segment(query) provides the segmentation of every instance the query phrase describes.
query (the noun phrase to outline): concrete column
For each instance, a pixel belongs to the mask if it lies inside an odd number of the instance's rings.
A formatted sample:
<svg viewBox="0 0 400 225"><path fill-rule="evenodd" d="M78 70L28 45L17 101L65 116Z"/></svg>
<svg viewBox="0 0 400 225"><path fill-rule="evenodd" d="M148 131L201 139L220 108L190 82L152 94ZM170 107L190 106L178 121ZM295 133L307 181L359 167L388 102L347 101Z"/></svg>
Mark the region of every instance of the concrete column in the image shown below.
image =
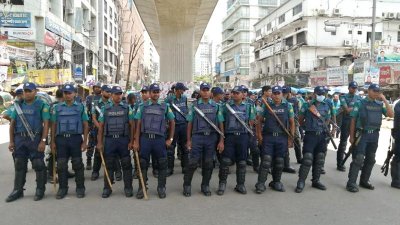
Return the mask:
<svg viewBox="0 0 400 225"><path fill-rule="evenodd" d="M182 27L172 26L168 24L160 24L160 44L159 48L160 60L160 81L192 81L194 53L193 54L194 32L194 27Z"/></svg>

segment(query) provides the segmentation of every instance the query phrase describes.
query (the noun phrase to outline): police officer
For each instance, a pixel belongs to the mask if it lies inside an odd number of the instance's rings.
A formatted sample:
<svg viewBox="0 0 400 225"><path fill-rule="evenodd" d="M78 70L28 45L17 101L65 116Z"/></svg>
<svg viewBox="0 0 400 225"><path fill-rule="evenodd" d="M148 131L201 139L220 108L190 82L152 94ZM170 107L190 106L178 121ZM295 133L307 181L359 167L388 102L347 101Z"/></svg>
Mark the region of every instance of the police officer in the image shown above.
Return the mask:
<svg viewBox="0 0 400 225"><path fill-rule="evenodd" d="M40 200L44 197L46 180L47 182L46 167L44 161L44 153L48 132L48 124L50 117L49 106L40 99L36 97L36 85L33 83L25 83L23 86L24 98L22 101L17 103L20 107L23 115L18 115L15 109L11 114L9 150L14 154L15 160L14 164L15 170L14 188L10 195L7 197L6 202L11 202L23 197L24 185L26 180L27 164L28 158L32 161L32 166L36 173L36 191L34 199L36 201ZM32 141L28 133L29 128L24 126L22 116L25 118L34 136Z"/></svg>
<svg viewBox="0 0 400 225"><path fill-rule="evenodd" d="M19 102L23 100L23 89L21 88L19 88L15 90L15 92L14 103ZM14 105L10 105L7 109L3 116L3 118L9 121L11 121L11 116L12 112L16 109L14 109Z"/></svg>
<svg viewBox="0 0 400 225"><path fill-rule="evenodd" d="M116 169L115 161L120 157L123 175L124 191L126 197L133 197L132 176L132 166L130 154L130 149L132 151L134 130L134 115L132 109L122 101L122 96L123 92L120 86L113 86L111 90L112 96L112 104L105 104L102 108L101 113L98 119L99 127L98 141L97 146L99 150L104 152L105 163L107 168L108 173L110 176L110 181L113 182L113 177L112 175ZM108 198L112 193L111 187L109 186L106 175L104 178L104 186L102 196L104 198Z"/></svg>
<svg viewBox="0 0 400 225"><path fill-rule="evenodd" d="M400 190L400 101L398 101L394 107L394 123L392 135L394 139L395 144L394 145L394 156L391 163L391 175L392 179L391 186L395 188L399 188Z"/></svg>
<svg viewBox="0 0 400 225"><path fill-rule="evenodd" d="M97 129L92 120L92 110L93 103L99 100L102 96L101 92L101 88L102 86L100 82L96 82L93 86L93 93L86 98L86 107L88 111L89 121L90 136L89 137L89 147L86 153L87 158L86 167L87 171L92 169L92 157L95 150L95 146L97 141L96 139L97 133Z"/></svg>
<svg viewBox="0 0 400 225"><path fill-rule="evenodd" d="M72 167L75 173L76 191L77 198L82 198L85 196L84 175L84 165L82 159L82 152L86 150L87 146L88 126L88 116L84 105L75 101L75 96L76 90L72 85L66 84L62 89L64 102L58 104L53 107L51 121L52 121L51 130L51 144L52 154L56 154L57 158L57 168L59 187L56 197L58 199L64 198L68 192L68 160L71 158Z"/></svg>
<svg viewBox="0 0 400 225"><path fill-rule="evenodd" d="M333 108L335 109L336 117L336 123L339 128L340 128L342 124L343 110L343 109L340 104L339 94L335 94L333 97L332 104L333 102ZM339 137L340 129L339 129L331 136L336 136L337 139Z"/></svg>
<svg viewBox="0 0 400 225"><path fill-rule="evenodd" d="M357 130L361 137L359 142L352 153L352 161L350 166L346 188L349 192L358 192L358 187L356 183L359 171L362 169L359 183L361 187L368 189L373 190L374 186L369 181L373 167L375 163L375 154L378 147L379 132L382 121L382 114L393 119L393 111L385 97L380 91L379 85L375 84L371 84L368 88L368 97L357 102L356 102L350 115L351 116L350 131L350 143L354 144L356 139L355 135Z"/></svg>
<svg viewBox="0 0 400 225"><path fill-rule="evenodd" d="M223 104L224 95L224 91L219 87L214 87L212 91L212 99L215 103L219 104Z"/></svg>
<svg viewBox="0 0 400 225"><path fill-rule="evenodd" d="M231 112L227 109L226 105L229 105L233 109L240 119L251 127L252 127L255 119L255 107L249 104L246 104L243 100L242 86L236 86L232 91L232 100L226 103L222 108L223 113L225 120L224 126L225 128L225 148L221 155L221 162L219 172L219 187L217 193L219 195L223 195L225 191L229 167L236 161L236 176L237 184L234 190L242 194L246 194L247 192L244 184L245 182L247 151L248 147L249 137L248 131L246 129Z"/></svg>
<svg viewBox="0 0 400 225"><path fill-rule="evenodd" d="M218 135L218 133L194 110L194 106L201 110L208 119L217 126L224 133L223 122L224 121L222 111L220 111L220 106L210 99L210 90L211 86L205 82L200 85L200 99L194 102L187 117L188 124L187 131L187 143L186 145L189 152L189 160L188 167L185 172L184 176L183 191L183 195L187 197L191 196L191 183L194 173L197 168L199 161L202 160L202 173L201 192L206 196L211 196L211 192L209 187L209 183L212 175L213 167L213 161L216 147L221 152L224 150L224 144L223 137Z"/></svg>
<svg viewBox="0 0 400 225"><path fill-rule="evenodd" d="M282 98L282 87L278 86L274 86L272 89L272 100L269 104L272 110L272 113L264 103L257 125L257 135L258 139L261 144L261 164L258 177L258 180L255 186L256 188L256 193L260 194L266 190L265 183L267 179L268 172L272 166L272 173L273 179L269 186L277 191L284 192L285 190L283 185L281 182L281 177L284 166L284 157L289 148L288 143L292 144L294 140L290 140L285 131L276 119L274 114L278 117L281 122L293 137L295 125L294 122L294 114L292 105ZM260 126L264 123L263 127Z"/></svg>
<svg viewBox="0 0 400 225"><path fill-rule="evenodd" d="M171 148L172 143L174 139L175 121L175 116L167 103L161 103L159 100L160 92L160 88L158 84L154 83L149 86L150 95L150 99L140 105L135 116L136 123L136 127L134 147L135 152L140 150L140 163L143 177L146 183L147 181L147 172L150 159L150 155L153 155L154 162L157 161L158 171L159 169L157 190L159 198L166 198L166 192L167 160L167 148ZM144 196L143 189L148 187L142 187L139 183L139 188L136 197L141 200ZM169 123L168 128L168 139L165 138L167 119Z"/></svg>
<svg viewBox="0 0 400 225"><path fill-rule="evenodd" d="M185 118L173 107L170 107L174 113L175 119L175 127L174 138L171 147L167 149L168 167L168 176L173 174L175 155L175 148L177 145L184 158L181 160L182 170L183 172L183 168L186 167L187 161L187 153L185 145L187 137L186 138L187 123ZM170 104L170 106L173 104L180 109L180 110L185 116L188 112L187 98L182 94L188 89L183 83L177 82L174 88L175 93L167 98L165 102Z"/></svg>
<svg viewBox="0 0 400 225"><path fill-rule="evenodd" d="M357 82L353 81L349 83L348 87L349 93L343 96L340 100L341 106L343 110L342 120L342 124L340 133L340 142L338 147L337 156L337 170L344 172L346 169L345 165L341 166L341 165L344 158L345 150L346 152L347 141L349 137L350 133L350 125L351 119L350 114L353 110L355 103L361 100L360 96L356 94L358 86Z"/></svg>
<svg viewBox="0 0 400 225"><path fill-rule="evenodd" d="M334 114L325 99L325 90L323 86L316 86L314 90L313 98L310 102L304 103L299 113L299 121L300 125L304 125L305 133L303 145L303 157L299 172L299 177L295 191L295 192L299 193L303 191L305 185L305 181L312 165L313 168L312 173L312 187L322 190L326 190L326 187L320 181L320 177L325 161L325 154L327 150L327 142L326 140L327 134L324 128L324 123L327 124L329 119L333 118ZM317 117L319 112L320 117Z"/></svg>
<svg viewBox="0 0 400 225"><path fill-rule="evenodd" d="M99 116L100 118L101 108L105 106L112 105L112 102L110 98L111 96L111 91L112 87L109 85L103 85L101 88L101 98L97 100L93 101L91 114L92 118L92 122L95 127L96 133L96 135L100 125L98 121ZM99 176L99 172L101 168L101 160L100 155L98 151L98 149L97 148L94 154L93 168L91 178L92 181L97 180ZM117 158L115 163L118 165L119 164L119 160L118 161ZM94 138L97 139L97 137Z"/></svg>

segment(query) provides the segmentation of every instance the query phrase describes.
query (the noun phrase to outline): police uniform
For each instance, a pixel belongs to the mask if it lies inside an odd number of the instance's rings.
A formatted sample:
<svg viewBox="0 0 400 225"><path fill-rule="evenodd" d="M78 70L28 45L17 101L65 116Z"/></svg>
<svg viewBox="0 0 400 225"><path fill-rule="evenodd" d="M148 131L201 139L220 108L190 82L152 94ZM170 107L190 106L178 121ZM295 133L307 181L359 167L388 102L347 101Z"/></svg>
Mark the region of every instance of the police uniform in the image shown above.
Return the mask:
<svg viewBox="0 0 400 225"><path fill-rule="evenodd" d="M337 131L336 129L336 138L338 138L340 131L340 128L342 124L343 110L342 106L341 108L340 100L335 101L334 99L332 100L334 111L335 109L336 123L339 128Z"/></svg>
<svg viewBox="0 0 400 225"><path fill-rule="evenodd" d="M73 101L69 106L66 101L53 106L51 120L53 124L52 127L56 129L52 131L52 137L55 137L54 142L56 146L57 154L56 152L57 160L57 168L59 187L56 198L61 199L67 195L68 189L68 160L71 158L72 167L75 173L76 193L78 198L83 198L85 194L84 177L84 165L82 159L81 145L87 138L82 139L82 134L86 135L85 132L85 124L88 120L88 116L84 104ZM64 93L67 92L73 93L76 89L71 85L65 85L62 89Z"/></svg>
<svg viewBox="0 0 400 225"><path fill-rule="evenodd" d="M260 151L257 144L257 138L248 134L249 135L248 148L249 153L246 161L247 165L252 166L254 171L258 171L260 160ZM255 102L251 100L248 96L249 89L244 85L240 85L241 88L244 95L244 99L245 103L250 105L253 106L255 105ZM251 128L254 130L254 127Z"/></svg>
<svg viewBox="0 0 400 225"><path fill-rule="evenodd" d="M173 174L175 155L175 147L178 146L178 150L181 154L181 162L182 172L187 163L187 151L185 146L187 138L187 123L185 117L184 117L172 107L171 108L174 113L175 119L175 129L174 138L171 147L167 149L168 165L168 176ZM175 104L181 111L185 116L188 112L187 98L183 95L178 99L175 94L173 94L167 98L165 102L171 104ZM183 83L177 83L175 86L175 90L184 90L184 91L188 90Z"/></svg>
<svg viewBox="0 0 400 225"><path fill-rule="evenodd" d="M165 140L166 140L165 136L167 123L167 120L171 122L168 124L174 126L174 122L175 116L167 103L162 103L158 101L155 103L149 100L140 105L135 116L135 120L140 120L140 124L136 129L136 133L140 127L139 133L140 153L140 162L143 178L147 184L147 172L151 154L153 157L153 165L156 161L159 170L157 191L160 198L165 198L167 169L167 153ZM153 84L149 86L150 92L156 91L160 91L160 88L158 84ZM139 188L136 197L139 199L143 198L143 188L139 183ZM175 128L170 126L170 130ZM173 137L174 134L169 134Z"/></svg>
<svg viewBox="0 0 400 225"><path fill-rule="evenodd" d="M205 103L201 98L193 103L186 120L190 123L191 130L187 130L192 134L191 142L192 140L192 147L189 151L189 163L184 175L183 191L183 195L188 197L191 196L191 183L194 173L197 168L199 161L202 160L202 173L201 192L206 196L210 196L211 192L209 188L209 183L212 175L213 167L213 161L219 137L218 133L194 110L194 106L201 110L209 120L217 126L224 121L222 112L216 103L210 99ZM201 90L211 88L208 83L203 83L199 86Z"/></svg>
<svg viewBox="0 0 400 225"><path fill-rule="evenodd" d="M358 95L347 94L340 98L341 107L343 108L342 123L340 134L340 140L337 153L337 169L340 171L345 171L345 167L344 166L340 166L342 161L343 161L345 152L346 151L347 143L350 133L350 126L351 118L350 114L346 112L345 107L352 108L354 107L355 103L361 100L362 98ZM349 83L349 88L357 88L358 84L354 81Z"/></svg>
<svg viewBox="0 0 400 225"><path fill-rule="evenodd" d="M28 103L24 100L18 103L20 107L34 135L34 140L31 139L24 125L23 125L21 117L17 113L15 109L10 116L15 123L13 132L14 138L14 144L15 144L13 153L15 158L14 167L15 165L15 172L14 187L12 192L5 201L8 202L14 201L23 196L24 187L26 179L27 165L28 159L32 161L32 166L36 173L36 191L34 199L36 201L40 200L43 198L45 190L45 185L47 180L46 167L44 161L44 152L39 152L38 149L40 142L46 141L47 135L47 131L43 130L43 124L50 119L49 106L37 97L36 96L32 103ZM23 90L32 91L36 90L35 84L31 83L24 83Z"/></svg>
<svg viewBox="0 0 400 225"><path fill-rule="evenodd" d="M131 132L134 116L132 109L122 101L118 103L114 102L111 104L107 104L102 107L102 112L99 117L98 120L102 127L102 135L104 142L104 156L107 169L111 183L114 177L112 175L116 169L116 161L119 156L122 168L124 187L124 192L126 197L133 197L132 176L132 166L130 154L129 145L132 136ZM111 195L112 191L108 183L106 175L104 177L104 187L102 197L107 198ZM111 90L111 94L123 94L121 87L117 86L113 86Z"/></svg>
<svg viewBox="0 0 400 225"><path fill-rule="evenodd" d="M241 120L247 124L251 121L254 122L255 118L255 110L254 106L247 104L242 100L238 105L232 100L225 104L222 108L223 115L225 120L224 124L225 138L224 150L221 154L221 162L219 172L219 187L217 193L219 195L223 195L225 190L229 170L229 166L236 162L236 176L237 184L235 188L236 191L243 194L247 193L245 186L246 162L248 150L249 134L245 128L231 112L227 109L226 105L229 105L236 113ZM241 86L236 86L231 92L242 92Z"/></svg>
<svg viewBox="0 0 400 225"><path fill-rule="evenodd" d="M392 134L395 143L393 148L394 152L394 156L391 162L391 175L392 179L391 186L395 188L400 188L400 100L394 107L394 121Z"/></svg>
<svg viewBox="0 0 400 225"><path fill-rule="evenodd" d="M86 169L91 171L92 167L92 157L94 153L96 142L97 144L97 134L98 130L97 129L94 125L92 121L93 103L98 101L102 97L101 94L97 94L93 93L92 95L87 96L86 101L86 107L88 111L89 123L89 130L90 128L89 135L89 140L88 149L86 153L87 159ZM93 85L93 89L95 87L102 87L101 83L99 82L98 82ZM95 154L94 159L95 163L98 163L98 155L96 156Z"/></svg>
<svg viewBox="0 0 400 225"><path fill-rule="evenodd" d="M94 100L91 109L91 116L95 115L96 119L98 120L100 116L101 108L109 105L112 105L112 101L109 99L105 100L101 97L100 99L96 100ZM101 159L98 150L94 152L93 168L91 178L91 180L97 180L99 176L99 172L101 168ZM102 91L107 92L111 92L111 86L107 85L103 85L101 88ZM94 127L90 132L95 131L96 136L97 134L98 129ZM116 163L116 166L120 165L119 160L118 161L116 160L115 165ZM97 137L94 137L94 139L97 144ZM117 170L120 172L121 169Z"/></svg>
<svg viewBox="0 0 400 225"><path fill-rule="evenodd" d="M357 130L361 136L360 140L356 147L352 153L352 161L350 165L346 189L351 192L358 192L358 187L356 183L360 169L361 169L360 182L360 186L369 189L373 190L374 188L369 181L373 167L375 163L375 154L378 147L379 133L382 122L382 115L387 116L387 110L385 106L382 102L367 97L358 102L355 103L353 110L350 115L353 121L355 120ZM368 89L369 90L380 91L379 85L371 84Z"/></svg>
<svg viewBox="0 0 400 225"><path fill-rule="evenodd" d="M281 177L284 166L284 158L288 149L288 136L270 111L264 104L261 113L259 114L264 122L262 130L262 135L263 137L261 147L261 164L258 177L258 180L255 186L256 188L256 193L263 193L266 189L265 183L267 179L268 172L272 166L272 171L273 181L269 184L274 190L281 191L285 191L283 184L281 182ZM294 114L292 105L282 98L281 104L276 105L274 101L268 102L271 108L283 124L288 128L290 124L290 120L293 120ZM274 94L278 93L282 93L282 89L280 86L276 86L271 89Z"/></svg>
<svg viewBox="0 0 400 225"><path fill-rule="evenodd" d="M314 90L316 98L307 103L304 103L299 113L299 122L304 125L305 133L303 145L303 156L302 163L299 170L299 177L295 191L300 194L304 188L306 179L308 175L310 168L313 167L312 174L312 187L322 190L326 190L326 188L320 181L320 177L325 161L325 154L327 150L327 143L326 138L328 134L326 132L324 126L328 121L334 115L325 99L325 89L321 86L317 86ZM320 120L309 110L311 106L315 106L321 116Z"/></svg>

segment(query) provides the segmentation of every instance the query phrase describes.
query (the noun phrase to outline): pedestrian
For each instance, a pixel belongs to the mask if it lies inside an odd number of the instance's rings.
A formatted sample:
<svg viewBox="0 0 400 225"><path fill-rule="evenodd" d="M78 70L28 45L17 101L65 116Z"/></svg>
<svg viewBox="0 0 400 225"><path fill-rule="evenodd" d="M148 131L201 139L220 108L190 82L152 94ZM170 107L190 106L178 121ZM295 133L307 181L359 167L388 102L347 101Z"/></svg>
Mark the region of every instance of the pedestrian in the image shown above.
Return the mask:
<svg viewBox="0 0 400 225"><path fill-rule="evenodd" d="M58 199L64 198L68 192L68 160L71 158L72 167L75 173L76 191L77 198L82 198L85 196L84 175L84 165L82 159L82 152L86 151L87 145L87 138L89 129L88 124L88 117L84 104L74 101L76 92L75 88L71 85L67 84L62 89L64 102L56 104L53 108L51 118L52 123L51 128L51 144L52 154L56 154L57 160L57 168L59 187L56 197Z"/></svg>
<svg viewBox="0 0 400 225"><path fill-rule="evenodd" d="M394 109L394 120L392 132L392 135L394 139L394 145L393 149L394 153L394 156L391 163L391 175L392 179L391 186L395 188L399 188L400 190L400 101L399 101L395 104Z"/></svg>
<svg viewBox="0 0 400 225"><path fill-rule="evenodd" d="M139 187L136 198L141 199L144 197L144 188L147 189L147 172L151 154L153 157L153 164L156 160L159 172L157 190L159 198L163 199L166 197L166 193L167 161L167 153L166 149L171 147L171 145L174 139L175 121L175 116L170 108L169 104L160 102L159 98L160 94L160 88L158 84L154 83L149 86L150 95L150 99L140 105L135 116L136 126L134 148L135 152L140 150L140 164L142 173L146 187L142 187L139 183ZM165 136L167 123L168 122L168 137L166 140Z"/></svg>
<svg viewBox="0 0 400 225"><path fill-rule="evenodd" d="M12 202L24 196L24 187L26 180L28 158L32 161L32 166L36 174L36 192L34 198L35 201L41 200L44 196L45 190L45 185L47 180L46 167L44 161L44 154L48 133L48 128L50 116L49 106L40 99L36 97L37 90L35 84L28 82L23 85L23 91L24 99L16 103L15 107L19 107L23 113L18 112L15 109L11 114L9 151L13 153L15 160L14 164L15 170L14 188L10 195L7 197L6 202Z"/></svg>
<svg viewBox="0 0 400 225"><path fill-rule="evenodd" d="M99 125L98 139L97 148L104 153L104 159L111 183L113 182L113 175L116 168L115 163L118 157L121 162L123 180L124 184L124 192L126 197L133 197L132 176L132 166L130 154L130 150L132 150L134 133L134 115L132 109L122 101L122 89L118 86L113 86L111 89L112 104L105 104L102 108L100 115L98 119ZM104 186L102 196L103 198L107 198L112 194L112 190L106 176L104 176Z"/></svg>
<svg viewBox="0 0 400 225"><path fill-rule="evenodd" d="M368 97L358 102L356 102L350 115L351 116L350 129L350 142L352 145L356 144L356 148L352 151L352 161L350 166L346 188L349 192L358 192L359 190L356 183L360 169L361 171L359 186L364 188L374 190L374 186L370 182L370 178L372 170L376 161L375 158L376 151L378 147L379 133L382 122L382 115L393 118L393 111L385 97L380 91L379 85L372 83L368 88ZM360 138L357 144L355 138ZM356 136L356 132L359 134Z"/></svg>

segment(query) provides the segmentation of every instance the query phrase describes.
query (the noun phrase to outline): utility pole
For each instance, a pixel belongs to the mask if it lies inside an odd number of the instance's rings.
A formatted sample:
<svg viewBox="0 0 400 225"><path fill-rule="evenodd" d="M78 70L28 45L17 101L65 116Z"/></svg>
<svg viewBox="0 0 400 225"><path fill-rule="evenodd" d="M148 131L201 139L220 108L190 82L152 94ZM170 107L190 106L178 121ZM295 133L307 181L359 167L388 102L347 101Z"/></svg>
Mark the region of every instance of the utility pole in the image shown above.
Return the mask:
<svg viewBox="0 0 400 225"><path fill-rule="evenodd" d="M372 27L371 40L370 57L370 62L372 63L374 61L375 43L375 37L376 19L376 6L377 0L373 0L372 13Z"/></svg>

